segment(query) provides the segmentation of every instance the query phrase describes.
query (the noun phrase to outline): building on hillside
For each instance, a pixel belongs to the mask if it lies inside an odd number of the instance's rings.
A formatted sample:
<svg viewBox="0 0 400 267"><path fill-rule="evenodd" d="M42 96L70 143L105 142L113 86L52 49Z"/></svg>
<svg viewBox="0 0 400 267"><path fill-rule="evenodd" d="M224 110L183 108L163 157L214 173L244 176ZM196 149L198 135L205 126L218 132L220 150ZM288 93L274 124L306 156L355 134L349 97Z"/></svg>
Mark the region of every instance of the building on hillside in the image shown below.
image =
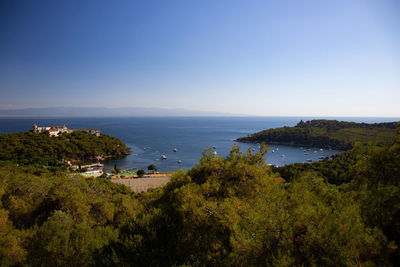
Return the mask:
<svg viewBox="0 0 400 267"><path fill-rule="evenodd" d="M97 172L102 173L103 172L104 164L102 164L99 162L97 163L90 164L84 165L71 165L71 169L86 169L88 171Z"/></svg>
<svg viewBox="0 0 400 267"><path fill-rule="evenodd" d="M33 126L33 131L36 133L43 133L48 132L50 136L57 136L61 133L70 133L80 131L86 132L93 135L100 136L100 131L96 129L69 129L65 126L67 125L59 126L52 126L38 127L35 123Z"/></svg>

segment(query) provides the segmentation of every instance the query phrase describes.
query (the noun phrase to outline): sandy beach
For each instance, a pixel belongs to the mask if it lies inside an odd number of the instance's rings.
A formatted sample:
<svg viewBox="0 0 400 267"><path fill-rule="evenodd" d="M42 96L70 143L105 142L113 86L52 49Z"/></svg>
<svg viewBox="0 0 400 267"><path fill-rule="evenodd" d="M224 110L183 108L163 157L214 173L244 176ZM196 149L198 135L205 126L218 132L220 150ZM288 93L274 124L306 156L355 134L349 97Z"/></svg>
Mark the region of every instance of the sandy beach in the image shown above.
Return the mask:
<svg viewBox="0 0 400 267"><path fill-rule="evenodd" d="M144 178L116 179L112 179L110 180L111 182L123 184L129 187L132 191L137 192L142 192L146 191L150 188L155 188L163 185L169 182L171 178L170 176L165 176L163 177L150 177Z"/></svg>

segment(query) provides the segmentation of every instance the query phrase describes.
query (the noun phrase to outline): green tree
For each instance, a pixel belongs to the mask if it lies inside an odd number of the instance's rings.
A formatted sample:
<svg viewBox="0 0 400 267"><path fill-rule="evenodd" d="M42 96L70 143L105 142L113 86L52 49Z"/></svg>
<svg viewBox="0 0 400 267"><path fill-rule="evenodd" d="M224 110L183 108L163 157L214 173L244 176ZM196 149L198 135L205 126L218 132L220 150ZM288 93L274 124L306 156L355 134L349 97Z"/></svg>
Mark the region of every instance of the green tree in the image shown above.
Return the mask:
<svg viewBox="0 0 400 267"><path fill-rule="evenodd" d="M148 170L154 172L155 170L156 172L158 168L157 167L155 164L152 164L147 167Z"/></svg>
<svg viewBox="0 0 400 267"><path fill-rule="evenodd" d="M117 166L116 162L114 165L114 168L112 172L115 174L119 174L121 171L122 170L118 167Z"/></svg>
<svg viewBox="0 0 400 267"><path fill-rule="evenodd" d="M147 173L142 169L140 169L135 173L140 177L141 177Z"/></svg>

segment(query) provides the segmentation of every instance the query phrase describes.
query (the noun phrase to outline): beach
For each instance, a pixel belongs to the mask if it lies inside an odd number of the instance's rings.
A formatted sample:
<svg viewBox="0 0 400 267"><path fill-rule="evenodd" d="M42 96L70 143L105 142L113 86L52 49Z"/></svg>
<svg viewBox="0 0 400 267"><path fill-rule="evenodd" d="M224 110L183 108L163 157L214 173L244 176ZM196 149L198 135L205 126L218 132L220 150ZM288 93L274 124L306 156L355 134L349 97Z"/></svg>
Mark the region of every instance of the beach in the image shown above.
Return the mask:
<svg viewBox="0 0 400 267"><path fill-rule="evenodd" d="M146 191L150 188L155 188L164 185L170 181L171 177L169 176L164 176L162 177L157 177L135 178L131 178L125 179L121 178L113 179L110 180L111 182L116 183L122 184L129 187L132 191L137 193Z"/></svg>

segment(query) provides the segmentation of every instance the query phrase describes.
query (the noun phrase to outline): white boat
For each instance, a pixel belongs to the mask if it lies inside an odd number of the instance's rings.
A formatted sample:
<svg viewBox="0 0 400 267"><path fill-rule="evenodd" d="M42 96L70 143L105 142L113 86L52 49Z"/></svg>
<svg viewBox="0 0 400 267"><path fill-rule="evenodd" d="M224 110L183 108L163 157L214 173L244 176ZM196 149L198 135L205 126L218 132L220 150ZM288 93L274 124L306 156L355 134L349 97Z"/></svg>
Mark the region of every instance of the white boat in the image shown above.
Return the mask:
<svg viewBox="0 0 400 267"><path fill-rule="evenodd" d="M323 151L323 148L321 148L320 151Z"/></svg>
<svg viewBox="0 0 400 267"><path fill-rule="evenodd" d="M168 158L164 155L162 155L161 158L162 160L166 160Z"/></svg>
<svg viewBox="0 0 400 267"><path fill-rule="evenodd" d="M281 157L286 157L286 155L284 154L282 154Z"/></svg>
<svg viewBox="0 0 400 267"><path fill-rule="evenodd" d="M279 151L279 148L276 148L276 151Z"/></svg>
<svg viewBox="0 0 400 267"><path fill-rule="evenodd" d="M174 148L173 151L176 152L178 151L177 148Z"/></svg>
<svg viewBox="0 0 400 267"><path fill-rule="evenodd" d="M182 160L181 160L176 161L180 164L181 162L182 164Z"/></svg>
<svg viewBox="0 0 400 267"><path fill-rule="evenodd" d="M213 155L217 155L217 152L215 151L214 150Z"/></svg>
<svg viewBox="0 0 400 267"><path fill-rule="evenodd" d="M275 150L272 150L272 153L275 153Z"/></svg>

